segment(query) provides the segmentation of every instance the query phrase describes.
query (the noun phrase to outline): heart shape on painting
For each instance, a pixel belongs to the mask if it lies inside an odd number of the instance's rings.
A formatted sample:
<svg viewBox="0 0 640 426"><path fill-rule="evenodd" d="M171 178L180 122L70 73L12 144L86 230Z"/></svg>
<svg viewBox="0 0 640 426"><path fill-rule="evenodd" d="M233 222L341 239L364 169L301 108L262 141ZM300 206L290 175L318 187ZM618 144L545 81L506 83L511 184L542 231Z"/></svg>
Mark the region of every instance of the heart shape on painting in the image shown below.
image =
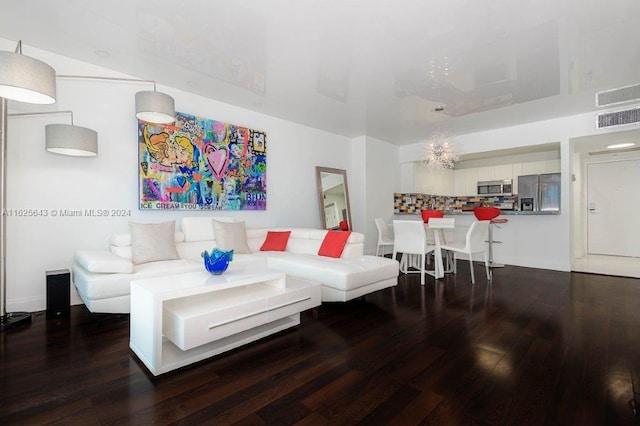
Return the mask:
<svg viewBox="0 0 640 426"><path fill-rule="evenodd" d="M184 176L180 175L176 177L177 183L182 187L184 187L186 182L186 178Z"/></svg>
<svg viewBox="0 0 640 426"><path fill-rule="evenodd" d="M229 155L229 151L225 148L217 148L210 143L203 144L203 152L210 170L217 179L220 180L226 170L228 163Z"/></svg>

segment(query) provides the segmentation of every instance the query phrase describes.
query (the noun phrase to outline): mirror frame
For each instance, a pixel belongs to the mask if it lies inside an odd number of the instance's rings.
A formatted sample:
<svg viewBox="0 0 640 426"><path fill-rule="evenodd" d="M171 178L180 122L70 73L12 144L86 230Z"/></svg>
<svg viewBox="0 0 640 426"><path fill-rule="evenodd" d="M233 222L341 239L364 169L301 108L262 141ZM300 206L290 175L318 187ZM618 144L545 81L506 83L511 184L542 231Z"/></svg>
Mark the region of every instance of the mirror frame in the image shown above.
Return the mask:
<svg viewBox="0 0 640 426"><path fill-rule="evenodd" d="M345 203L347 211L347 219L349 226L349 230L353 230L353 223L351 217L351 210L346 170L333 168L316 166L316 175L318 199L318 208L319 206L322 229L327 229L324 205L324 194L322 186L322 180L321 173L337 174L342 176L343 180L345 196Z"/></svg>

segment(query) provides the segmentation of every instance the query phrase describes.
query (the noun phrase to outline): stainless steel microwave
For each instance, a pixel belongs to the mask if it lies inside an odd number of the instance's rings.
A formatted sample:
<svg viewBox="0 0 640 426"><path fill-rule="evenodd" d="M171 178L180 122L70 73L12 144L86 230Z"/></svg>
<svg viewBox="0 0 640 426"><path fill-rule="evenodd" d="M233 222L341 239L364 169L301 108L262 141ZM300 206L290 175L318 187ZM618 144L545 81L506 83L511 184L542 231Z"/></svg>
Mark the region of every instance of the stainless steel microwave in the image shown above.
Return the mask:
<svg viewBox="0 0 640 426"><path fill-rule="evenodd" d="M498 180L494 181L481 181L477 182L477 194L484 196L497 196L512 195L512 180Z"/></svg>

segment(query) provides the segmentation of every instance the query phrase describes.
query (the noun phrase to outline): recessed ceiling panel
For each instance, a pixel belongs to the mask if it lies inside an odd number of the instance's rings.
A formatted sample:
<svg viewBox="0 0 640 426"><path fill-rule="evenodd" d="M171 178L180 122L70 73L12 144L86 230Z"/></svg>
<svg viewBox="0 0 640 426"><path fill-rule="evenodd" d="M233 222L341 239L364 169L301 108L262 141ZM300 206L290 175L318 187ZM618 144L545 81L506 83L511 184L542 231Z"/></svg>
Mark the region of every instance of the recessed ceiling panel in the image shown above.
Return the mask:
<svg viewBox="0 0 640 426"><path fill-rule="evenodd" d="M32 46L227 103L349 137L366 135L400 145L417 142L441 126L462 134L585 112L595 112L595 92L640 83L640 3L636 0L468 0L427 1L421 0L224 0L209 2L190 0L58 0L6 0L0 18L0 35L8 46L22 38L26 54Z"/></svg>

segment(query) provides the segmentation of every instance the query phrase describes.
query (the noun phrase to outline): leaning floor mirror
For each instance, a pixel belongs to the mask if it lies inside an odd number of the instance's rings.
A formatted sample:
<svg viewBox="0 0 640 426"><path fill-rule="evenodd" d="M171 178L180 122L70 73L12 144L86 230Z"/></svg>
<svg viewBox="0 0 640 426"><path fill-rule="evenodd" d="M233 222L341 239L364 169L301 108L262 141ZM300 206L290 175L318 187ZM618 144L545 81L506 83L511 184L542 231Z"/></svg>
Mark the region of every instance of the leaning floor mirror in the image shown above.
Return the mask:
<svg viewBox="0 0 640 426"><path fill-rule="evenodd" d="M346 170L324 167L316 167L317 189L319 200L320 215L323 229L338 230L352 230L352 224L348 190Z"/></svg>

